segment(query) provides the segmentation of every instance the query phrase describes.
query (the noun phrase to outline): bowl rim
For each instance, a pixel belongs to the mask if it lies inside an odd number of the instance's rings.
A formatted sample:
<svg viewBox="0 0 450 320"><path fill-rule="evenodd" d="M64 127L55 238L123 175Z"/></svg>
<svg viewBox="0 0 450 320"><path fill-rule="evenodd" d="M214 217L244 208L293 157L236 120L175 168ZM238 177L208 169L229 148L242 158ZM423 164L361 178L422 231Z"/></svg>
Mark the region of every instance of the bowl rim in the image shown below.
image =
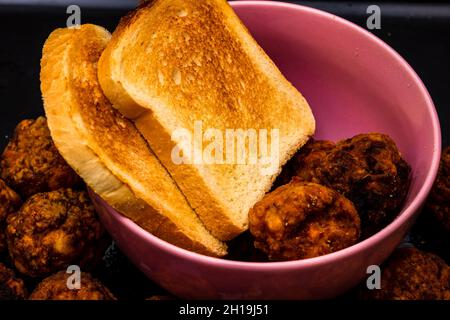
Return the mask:
<svg viewBox="0 0 450 320"><path fill-rule="evenodd" d="M421 79L408 63L390 46L374 35L361 27L345 19L327 12L313 8L291 3L257 0L243 0L230 3L231 7L260 6L265 6L269 8L280 7L286 8L328 19L333 19L336 23L340 23L375 42L394 58L402 66L418 87L425 99L427 109L430 114L433 127L433 135L435 143L430 169L423 184L415 197L408 206L404 207L397 217L387 226L371 237L339 251L318 257L300 260L271 262L250 262L230 260L203 255L175 246L153 235L109 206L106 202L102 201L109 208L108 213L113 215L122 225L133 233L172 255L182 259L215 266L222 268L259 271L288 270L313 267L348 258L357 253L361 253L367 248L373 246L384 238L396 232L421 207L432 187L438 171L441 152L441 135L438 115L431 97Z"/></svg>

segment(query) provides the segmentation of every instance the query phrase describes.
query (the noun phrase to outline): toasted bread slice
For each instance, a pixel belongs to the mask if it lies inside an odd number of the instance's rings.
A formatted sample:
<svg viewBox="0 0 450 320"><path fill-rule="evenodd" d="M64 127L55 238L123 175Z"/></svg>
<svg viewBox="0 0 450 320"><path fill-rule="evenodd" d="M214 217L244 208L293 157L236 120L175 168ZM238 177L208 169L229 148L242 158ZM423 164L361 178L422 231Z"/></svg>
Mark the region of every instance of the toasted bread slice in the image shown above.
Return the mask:
<svg viewBox="0 0 450 320"><path fill-rule="evenodd" d="M225 0L155 0L143 5L123 19L113 35L99 62L99 81L106 95L117 109L134 122L211 233L223 241L232 238L247 228L249 210L271 187L282 166L315 132L315 120L308 104L301 94L288 82L270 59L259 46ZM269 164L251 162L249 157L245 162L219 161L226 156L218 157L216 162L188 161L181 164L173 160L172 152L179 149L182 155L204 154L205 150L195 144L180 144L175 135L185 129L193 136L200 120L204 131L214 129L226 136L226 130L268 130L268 144L278 141L277 162L274 169L268 170ZM251 155L250 143L246 143L243 150L235 151ZM277 141L270 135L274 129L279 129L279 137ZM257 155L259 161L263 153L259 150ZM222 150L223 155L232 150Z"/></svg>
<svg viewBox="0 0 450 320"><path fill-rule="evenodd" d="M60 153L94 191L113 207L156 236L180 247L211 256L222 256L226 254L226 246L207 231L176 185L154 155L131 121L124 118L118 111L113 108L103 93L97 79L97 61L111 37L107 30L94 25L83 25L80 30L70 29L59 29L53 32L45 43L41 65L41 87L47 117L52 136Z"/></svg>

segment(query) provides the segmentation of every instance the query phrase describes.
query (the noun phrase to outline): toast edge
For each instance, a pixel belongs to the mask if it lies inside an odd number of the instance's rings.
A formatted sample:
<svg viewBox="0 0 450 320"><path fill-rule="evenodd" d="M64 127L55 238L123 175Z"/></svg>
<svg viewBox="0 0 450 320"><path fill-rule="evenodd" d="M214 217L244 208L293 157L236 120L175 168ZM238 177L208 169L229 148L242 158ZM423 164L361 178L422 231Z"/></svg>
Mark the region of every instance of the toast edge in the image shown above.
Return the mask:
<svg viewBox="0 0 450 320"><path fill-rule="evenodd" d="M99 46L104 47L107 41L105 36L109 34L105 29L92 25L84 25L80 30L58 29L51 34L45 43L41 63L41 89L43 96L44 106L52 136L61 154L74 169L86 182L89 187L119 212L124 212L127 217L142 224L145 229L158 230L157 236L177 246L206 255L219 257L226 254L226 249L213 251L180 232L174 223L143 201L137 198L130 189L110 172L91 149L80 141L80 136L73 124L67 111L72 103L69 88L70 84L64 82L68 71L67 60L67 53L77 32L81 32L87 28L94 28L99 34ZM149 215L156 219L148 219ZM69 106L64 109L60 106Z"/></svg>

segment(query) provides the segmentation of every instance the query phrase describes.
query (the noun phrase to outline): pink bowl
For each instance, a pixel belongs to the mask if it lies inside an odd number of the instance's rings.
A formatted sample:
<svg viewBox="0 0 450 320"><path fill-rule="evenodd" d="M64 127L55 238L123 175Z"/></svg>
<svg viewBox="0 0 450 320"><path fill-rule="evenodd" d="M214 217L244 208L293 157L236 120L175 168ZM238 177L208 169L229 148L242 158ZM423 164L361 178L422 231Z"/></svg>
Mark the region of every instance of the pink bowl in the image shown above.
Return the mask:
<svg viewBox="0 0 450 320"><path fill-rule="evenodd" d="M286 76L307 98L315 114L318 124L317 137L335 140L366 132L384 132L394 138L403 154L412 167L412 184L405 206L398 218L387 227L372 237L347 249L325 256L300 261L265 263L249 263L229 261L203 256L176 247L153 236L116 212L97 196L93 195L93 199L106 227L124 252L143 272L160 285L179 297L195 299L307 299L330 298L342 293L362 280L369 265L382 263L400 242L413 223L431 187L437 171L441 146L439 121L429 94L420 79L407 63L392 49L380 40L356 25L330 14L302 6L266 1L240 1L231 4L257 40Z"/></svg>

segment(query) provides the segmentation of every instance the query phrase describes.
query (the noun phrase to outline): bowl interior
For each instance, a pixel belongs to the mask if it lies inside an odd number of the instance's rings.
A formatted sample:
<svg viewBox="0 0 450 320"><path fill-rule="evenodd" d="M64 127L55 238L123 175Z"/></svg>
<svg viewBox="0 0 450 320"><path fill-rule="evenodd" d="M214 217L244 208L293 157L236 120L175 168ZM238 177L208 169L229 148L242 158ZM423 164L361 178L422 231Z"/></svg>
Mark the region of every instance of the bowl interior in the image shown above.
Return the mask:
<svg viewBox="0 0 450 320"><path fill-rule="evenodd" d="M316 138L321 139L337 140L350 137L362 133L376 132L385 133L391 136L412 168L412 183L405 207L417 196L430 173L440 149L440 129L432 102L425 88L415 73L403 59L383 42L363 32L355 25L329 14L308 8L279 3L250 2L234 3L233 7L254 37L293 85L299 89L309 102L316 118L317 124Z"/></svg>

